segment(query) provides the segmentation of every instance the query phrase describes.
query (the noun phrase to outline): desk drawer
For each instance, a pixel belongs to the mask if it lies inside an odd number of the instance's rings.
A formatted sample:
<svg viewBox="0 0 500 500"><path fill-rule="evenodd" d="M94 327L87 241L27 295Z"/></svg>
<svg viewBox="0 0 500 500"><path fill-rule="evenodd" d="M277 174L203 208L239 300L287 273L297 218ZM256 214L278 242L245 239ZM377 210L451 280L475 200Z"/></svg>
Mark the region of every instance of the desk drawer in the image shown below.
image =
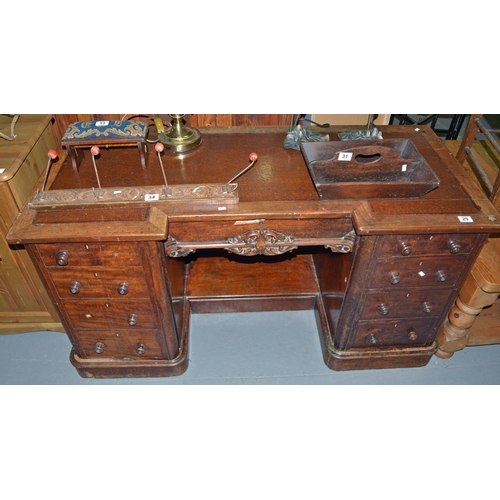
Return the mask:
<svg viewBox="0 0 500 500"><path fill-rule="evenodd" d="M381 261L375 265L374 271L370 281L370 289L383 288L420 287L453 287L462 274L467 262L467 257L463 256L451 256L446 258L424 257L420 259L403 259L399 257L392 258L387 261Z"/></svg>
<svg viewBox="0 0 500 500"><path fill-rule="evenodd" d="M365 319L390 319L394 318L426 316L431 317L441 314L443 308L449 298L449 294L446 290L420 289L408 289L400 291L392 292L390 290L374 293L367 293L363 299L359 317Z"/></svg>
<svg viewBox="0 0 500 500"><path fill-rule="evenodd" d="M436 235L401 235L385 236L381 241L378 252L380 256L389 255L413 256L418 257L428 255L444 255L469 254L473 249L478 237L474 234L438 234Z"/></svg>
<svg viewBox="0 0 500 500"><path fill-rule="evenodd" d="M75 329L104 329L108 330L119 329L155 329L157 326L153 307L151 303L147 302L134 301L98 300L89 300L81 301L76 300L66 300L63 304Z"/></svg>
<svg viewBox="0 0 500 500"><path fill-rule="evenodd" d="M356 325L352 339L351 348L381 347L418 346L428 345L433 342L436 326L436 318L402 318L400 319L373 321L361 321Z"/></svg>
<svg viewBox="0 0 500 500"><path fill-rule="evenodd" d="M46 267L61 267L70 268L76 266L80 267L95 266L141 266L142 264L140 256L138 252L139 245L134 242L121 242L119 243L93 244L73 243L63 244L65 243L36 245L38 250Z"/></svg>
<svg viewBox="0 0 500 500"><path fill-rule="evenodd" d="M157 336L158 332L155 330L114 330L112 331L77 331L76 333L83 351L83 356L95 358L120 357L145 358L163 358L164 354Z"/></svg>
<svg viewBox="0 0 500 500"><path fill-rule="evenodd" d="M48 272L61 298L76 297L80 298L101 297L107 297L115 299L122 298L149 298L149 293L143 270L120 268L113 268L103 269L98 267L93 269L86 268L82 269L78 268L60 269L50 268Z"/></svg>
<svg viewBox="0 0 500 500"><path fill-rule="evenodd" d="M243 255L265 254L270 255L284 253L302 246L318 245L332 247L332 251L348 252L352 251L355 235L351 220L347 218L339 219L255 219L231 221L177 222L171 222L169 226L169 238L166 244L167 255L176 257L198 249L221 248Z"/></svg>

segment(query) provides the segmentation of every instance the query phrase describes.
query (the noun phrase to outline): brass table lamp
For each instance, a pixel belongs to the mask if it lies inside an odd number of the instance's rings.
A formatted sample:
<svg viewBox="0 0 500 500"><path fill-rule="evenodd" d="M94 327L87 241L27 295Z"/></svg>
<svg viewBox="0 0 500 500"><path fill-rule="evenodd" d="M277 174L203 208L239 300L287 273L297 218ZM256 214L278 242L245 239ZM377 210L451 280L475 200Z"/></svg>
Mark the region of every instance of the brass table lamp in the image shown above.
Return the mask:
<svg viewBox="0 0 500 500"><path fill-rule="evenodd" d="M182 153L193 150L201 145L202 140L200 132L194 128L188 127L184 124L182 118L186 115L182 114L171 114L172 122L171 127L164 132L159 133L159 141L165 145L165 149L175 153Z"/></svg>

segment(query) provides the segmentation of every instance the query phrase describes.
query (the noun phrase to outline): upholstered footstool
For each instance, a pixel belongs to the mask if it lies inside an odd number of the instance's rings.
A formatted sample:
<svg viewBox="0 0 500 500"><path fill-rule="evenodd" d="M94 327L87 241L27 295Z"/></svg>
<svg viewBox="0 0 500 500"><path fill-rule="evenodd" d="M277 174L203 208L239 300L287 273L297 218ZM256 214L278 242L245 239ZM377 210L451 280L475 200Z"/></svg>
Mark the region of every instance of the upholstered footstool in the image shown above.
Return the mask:
<svg viewBox="0 0 500 500"><path fill-rule="evenodd" d="M78 158L77 148L82 148L95 146L124 146L137 145L139 151L142 168L146 168L146 156L145 156L148 128L147 124L139 121L127 120L104 120L100 121L77 122L69 125L61 140L61 144L67 148L74 168L78 170L79 163Z"/></svg>

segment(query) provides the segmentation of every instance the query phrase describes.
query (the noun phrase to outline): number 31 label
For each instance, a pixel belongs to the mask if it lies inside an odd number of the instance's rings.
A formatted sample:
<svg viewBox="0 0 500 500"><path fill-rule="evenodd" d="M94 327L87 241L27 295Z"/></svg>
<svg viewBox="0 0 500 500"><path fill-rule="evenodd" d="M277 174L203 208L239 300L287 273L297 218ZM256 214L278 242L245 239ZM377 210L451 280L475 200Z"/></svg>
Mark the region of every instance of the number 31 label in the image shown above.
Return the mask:
<svg viewBox="0 0 500 500"><path fill-rule="evenodd" d="M339 155L338 160L341 161L350 161L352 158L352 152L340 152Z"/></svg>

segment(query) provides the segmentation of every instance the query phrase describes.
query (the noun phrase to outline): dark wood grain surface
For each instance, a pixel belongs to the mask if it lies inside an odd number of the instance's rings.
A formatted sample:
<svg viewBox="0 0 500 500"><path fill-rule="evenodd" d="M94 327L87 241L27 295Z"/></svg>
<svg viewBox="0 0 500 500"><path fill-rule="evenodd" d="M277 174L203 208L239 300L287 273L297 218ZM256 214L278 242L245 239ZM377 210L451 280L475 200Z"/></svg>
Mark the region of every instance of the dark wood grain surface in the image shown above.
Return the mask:
<svg viewBox="0 0 500 500"><path fill-rule="evenodd" d="M179 155L164 152L162 159L168 184L225 183L249 164L248 155L253 151L259 155L258 161L250 171L238 179L240 198L242 202L286 201L318 200L319 198L301 152L283 148L284 133L271 131L266 133L234 133L208 133L203 136L203 144L194 151ZM385 132L385 138L410 137L423 156L428 160L440 181L439 187L419 198L374 200L370 202L374 213L383 214L399 213L410 214L426 213L477 212L478 208L473 202L445 161L433 148L434 142L424 133L411 135L406 128L400 127L395 132ZM137 148L101 148L101 155L96 159L102 187L149 185L158 185L164 183L157 154L151 144L148 153L147 169L141 169ZM90 151L80 150L84 157L78 172L65 163L51 189L98 188Z"/></svg>

